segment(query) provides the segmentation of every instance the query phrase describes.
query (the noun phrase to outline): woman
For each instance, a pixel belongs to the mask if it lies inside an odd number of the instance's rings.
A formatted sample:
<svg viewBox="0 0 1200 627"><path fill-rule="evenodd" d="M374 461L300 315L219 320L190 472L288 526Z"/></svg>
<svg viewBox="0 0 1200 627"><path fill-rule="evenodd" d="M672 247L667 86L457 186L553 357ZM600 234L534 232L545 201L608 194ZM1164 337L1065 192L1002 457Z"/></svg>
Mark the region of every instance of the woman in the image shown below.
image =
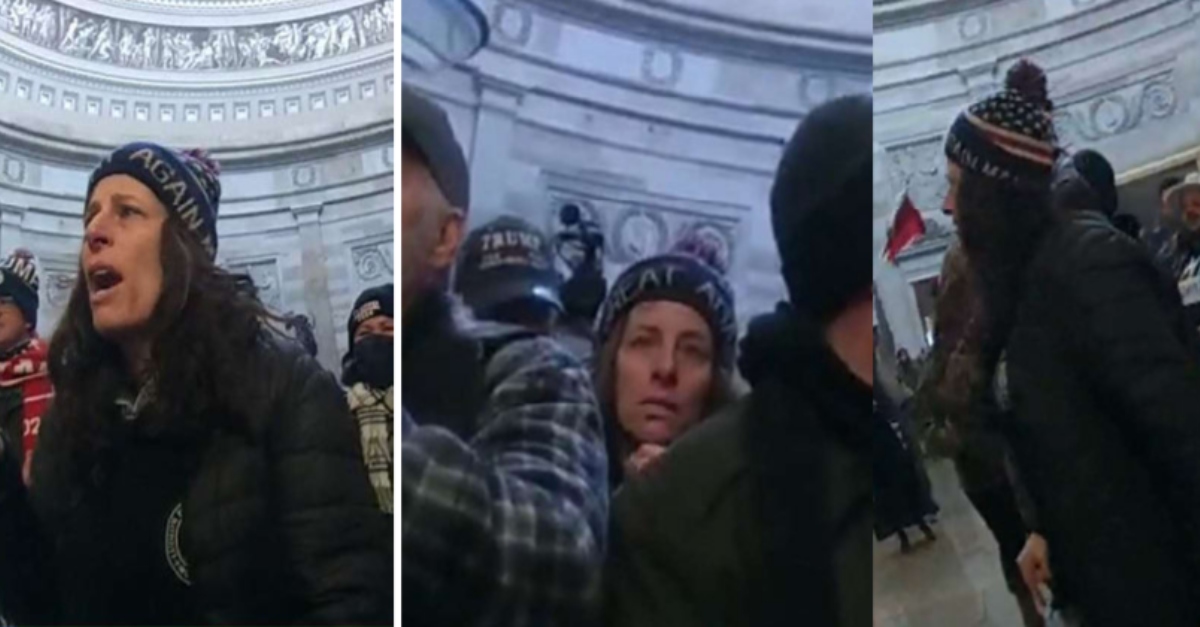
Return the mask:
<svg viewBox="0 0 1200 627"><path fill-rule="evenodd" d="M1200 423L1190 418L1200 404L1200 369L1195 360L1195 334L1186 321L1178 293L1156 269L1147 252L1094 211L1052 212L1050 183L1057 150L1044 73L1025 61L1008 74L1005 91L971 106L952 124L946 145L953 202L964 248L979 285L984 323L980 356L985 382L992 382L1020 476L1032 498L1049 561L1056 606L1074 608L1088 627L1136 625L1177 626L1200 624L1200 479ZM1039 581L1030 580L1036 600L1040 601Z"/></svg>
<svg viewBox="0 0 1200 627"><path fill-rule="evenodd" d="M701 420L719 411L733 398L732 375L737 331L733 293L723 276L723 269L712 246L695 239L685 239L670 253L642 260L626 269L614 283L601 310L596 337L600 347L596 386L608 433L610 484L615 491L625 475L641 474L679 437Z"/></svg>
<svg viewBox="0 0 1200 627"><path fill-rule="evenodd" d="M220 192L217 167L201 153L176 153L155 144L137 142L114 151L93 174L88 185L79 275L50 347L50 374L57 396L43 423L29 489L23 489L13 455L0 451L0 555L0 604L17 624L383 624L391 621L392 583L389 535L361 461L356 430L335 380L291 342L274 337L264 322L269 318L248 277L227 273L215 265L217 214Z"/></svg>

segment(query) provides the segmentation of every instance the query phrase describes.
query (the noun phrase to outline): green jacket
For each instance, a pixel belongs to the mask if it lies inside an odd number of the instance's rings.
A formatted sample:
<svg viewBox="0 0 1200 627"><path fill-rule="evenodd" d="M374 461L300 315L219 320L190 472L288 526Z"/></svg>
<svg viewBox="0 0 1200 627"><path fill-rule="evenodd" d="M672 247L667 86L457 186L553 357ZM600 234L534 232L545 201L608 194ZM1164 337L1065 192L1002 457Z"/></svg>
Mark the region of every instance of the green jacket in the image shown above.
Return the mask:
<svg viewBox="0 0 1200 627"><path fill-rule="evenodd" d="M611 553L606 571L609 627L749 627L753 620L750 609L757 579L764 575L762 536L753 503L753 478L745 444L749 399L743 399L700 425L679 440L645 477L628 481L614 497ZM833 552L838 592L839 624L825 627L868 627L871 623L872 568L870 507L852 515L847 530ZM870 467L837 445L829 446L826 470L832 486L826 507L832 518L840 520L863 490L870 490ZM797 608L793 619L802 620L803 608Z"/></svg>

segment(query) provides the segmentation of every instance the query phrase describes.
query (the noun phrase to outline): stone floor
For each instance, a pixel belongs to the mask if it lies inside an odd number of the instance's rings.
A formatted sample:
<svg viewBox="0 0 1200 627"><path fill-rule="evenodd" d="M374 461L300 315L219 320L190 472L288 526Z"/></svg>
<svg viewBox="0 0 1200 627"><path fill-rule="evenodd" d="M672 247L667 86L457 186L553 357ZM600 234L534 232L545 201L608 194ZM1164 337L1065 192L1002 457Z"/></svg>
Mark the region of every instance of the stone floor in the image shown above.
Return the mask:
<svg viewBox="0 0 1200 627"><path fill-rule="evenodd" d="M998 548L990 533L959 487L956 474L949 462L932 462L929 469L935 499L941 507L939 522L934 528L939 540L932 543L916 542L923 535L915 529L908 534L914 541L914 552L901 556L896 538L874 545L874 622L877 627L1022 627L1018 607L1006 587L999 565Z"/></svg>

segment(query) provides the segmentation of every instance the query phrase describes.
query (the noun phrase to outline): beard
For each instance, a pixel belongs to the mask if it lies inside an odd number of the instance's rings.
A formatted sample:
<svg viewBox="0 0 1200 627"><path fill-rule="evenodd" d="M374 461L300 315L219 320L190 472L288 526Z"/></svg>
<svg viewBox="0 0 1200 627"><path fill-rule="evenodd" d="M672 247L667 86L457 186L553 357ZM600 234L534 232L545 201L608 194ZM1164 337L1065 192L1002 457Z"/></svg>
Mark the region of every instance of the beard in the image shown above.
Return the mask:
<svg viewBox="0 0 1200 627"><path fill-rule="evenodd" d="M436 284L436 271L430 262L430 258L440 239L442 223L440 211L431 208L425 210L419 221L410 228L402 228L402 242L401 285L402 313L409 303L416 302L422 293Z"/></svg>

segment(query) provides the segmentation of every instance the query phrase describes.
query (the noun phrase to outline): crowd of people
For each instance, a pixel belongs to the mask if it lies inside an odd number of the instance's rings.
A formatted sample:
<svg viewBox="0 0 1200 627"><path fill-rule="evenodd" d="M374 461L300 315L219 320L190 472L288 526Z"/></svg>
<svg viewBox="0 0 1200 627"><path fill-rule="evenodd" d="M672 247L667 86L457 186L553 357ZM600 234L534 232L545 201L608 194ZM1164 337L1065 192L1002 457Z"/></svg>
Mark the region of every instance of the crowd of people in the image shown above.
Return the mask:
<svg viewBox="0 0 1200 627"><path fill-rule="evenodd" d="M392 456L392 286L367 290L358 298L348 323L350 349L344 362L345 389L309 355L315 344L305 333L294 340L283 329L304 325L267 310L248 276L228 272L216 263L220 176L217 164L201 151L178 152L154 143L138 142L118 148L102 161L89 178L81 215L84 228L76 279L65 310L48 342L38 334L38 279L35 259L27 250L14 251L0 266L0 623L21 625L386 624L393 623Z"/></svg>
<svg viewBox="0 0 1200 627"><path fill-rule="evenodd" d="M711 242L691 236L624 269L610 284L593 320L569 320L548 237L529 223L508 215L464 232L471 205L468 167L443 110L424 96L405 87L402 111L402 316L401 553L404 618L423 625L591 625L679 627L796 624L867 625L871 620L871 422L872 366L871 243L871 101L869 97L840 98L811 111L786 145L768 204L789 299L750 321L743 337L723 260ZM580 326L592 329L580 345Z"/></svg>
<svg viewBox="0 0 1200 627"><path fill-rule="evenodd" d="M1055 134L1046 76L1035 64L1022 60L1007 72L1004 89L971 105L956 118L944 143L949 187L943 210L955 221L958 239L946 254L939 283L933 349L917 391L935 424L944 425L963 490L997 539L1003 569L1027 627L1054 625L1097 627L1196 625L1200 620L1200 425L1189 417L1200 403L1200 364L1197 360L1200 290L1196 273L1200 249L1200 175L1162 181L1158 224L1147 229L1120 207L1112 164L1099 151L1066 149Z"/></svg>

